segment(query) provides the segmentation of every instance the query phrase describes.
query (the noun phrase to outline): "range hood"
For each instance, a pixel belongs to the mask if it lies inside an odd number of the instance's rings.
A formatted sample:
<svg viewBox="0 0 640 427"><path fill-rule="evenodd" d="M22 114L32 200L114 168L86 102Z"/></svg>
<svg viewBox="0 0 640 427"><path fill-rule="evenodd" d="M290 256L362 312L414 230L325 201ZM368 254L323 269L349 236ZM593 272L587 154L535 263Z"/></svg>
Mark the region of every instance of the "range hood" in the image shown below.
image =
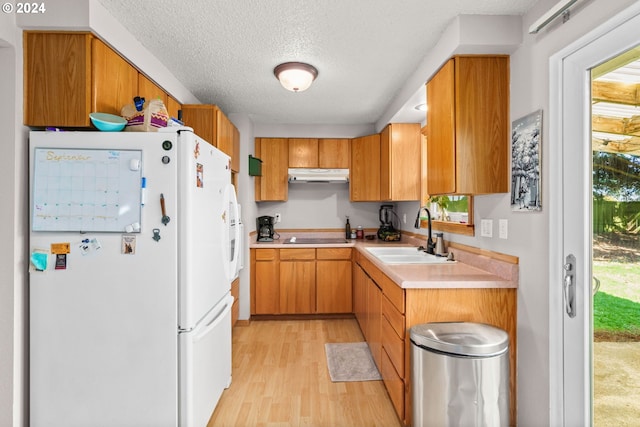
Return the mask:
<svg viewBox="0 0 640 427"><path fill-rule="evenodd" d="M288 171L289 179L289 183L349 183L349 169L324 169L302 168L289 168Z"/></svg>

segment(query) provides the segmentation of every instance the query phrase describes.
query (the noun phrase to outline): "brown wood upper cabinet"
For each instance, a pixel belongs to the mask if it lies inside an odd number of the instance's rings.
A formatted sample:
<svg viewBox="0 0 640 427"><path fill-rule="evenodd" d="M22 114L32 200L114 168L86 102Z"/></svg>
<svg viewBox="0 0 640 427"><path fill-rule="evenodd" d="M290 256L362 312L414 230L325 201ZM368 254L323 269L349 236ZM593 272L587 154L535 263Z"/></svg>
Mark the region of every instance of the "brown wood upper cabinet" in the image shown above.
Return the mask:
<svg viewBox="0 0 640 427"><path fill-rule="evenodd" d="M197 135L204 139L231 157L232 161L232 171L239 172L239 133L237 129L218 106L206 104L189 104L182 106L182 117L185 125L192 127Z"/></svg>
<svg viewBox="0 0 640 427"><path fill-rule="evenodd" d="M89 33L50 32L36 32L24 31L24 124L30 126L87 127L90 125L89 113L97 111L120 115L120 109L137 95L138 83L138 71L101 41Z"/></svg>
<svg viewBox="0 0 640 427"><path fill-rule="evenodd" d="M349 168L349 139L341 138L336 139L324 138L320 139L312 138L291 138L288 140L289 148L289 167L294 168Z"/></svg>
<svg viewBox="0 0 640 427"><path fill-rule="evenodd" d="M180 103L171 98L159 87L111 48L91 33L81 32L57 32L25 31L23 35L24 69L24 124L28 126L90 127L89 113L94 112L101 112L120 115L123 106L132 103L135 96L143 96L148 99L161 98L172 116L176 118Z"/></svg>
<svg viewBox="0 0 640 427"><path fill-rule="evenodd" d="M420 166L421 144L420 123L393 123L386 126L381 133L380 142L380 201L399 201L420 200Z"/></svg>
<svg viewBox="0 0 640 427"><path fill-rule="evenodd" d="M371 135L355 138L351 140L351 155L350 178L349 188L351 201L380 201L380 134L373 134Z"/></svg>
<svg viewBox="0 0 640 427"><path fill-rule="evenodd" d="M427 116L427 155L426 188L429 195L448 194L479 194L508 192L509 112L509 56L456 56L447 62L426 85L428 105Z"/></svg>
<svg viewBox="0 0 640 427"><path fill-rule="evenodd" d="M255 201L286 201L288 198L288 142L286 138L255 138L255 156L262 160L262 176L255 176Z"/></svg>

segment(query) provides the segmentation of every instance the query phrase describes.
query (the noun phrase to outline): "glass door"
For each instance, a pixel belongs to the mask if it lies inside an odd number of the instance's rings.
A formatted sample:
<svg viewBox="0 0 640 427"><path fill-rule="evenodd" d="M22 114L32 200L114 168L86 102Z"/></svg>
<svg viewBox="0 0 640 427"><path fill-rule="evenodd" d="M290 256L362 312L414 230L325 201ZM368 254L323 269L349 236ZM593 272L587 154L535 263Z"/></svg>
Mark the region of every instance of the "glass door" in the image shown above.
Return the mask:
<svg viewBox="0 0 640 427"><path fill-rule="evenodd" d="M634 48L592 69L592 228L592 273L593 291L592 308L593 336L593 413L594 425L634 426L640 419L640 312L640 103L635 94L640 86L640 48Z"/></svg>

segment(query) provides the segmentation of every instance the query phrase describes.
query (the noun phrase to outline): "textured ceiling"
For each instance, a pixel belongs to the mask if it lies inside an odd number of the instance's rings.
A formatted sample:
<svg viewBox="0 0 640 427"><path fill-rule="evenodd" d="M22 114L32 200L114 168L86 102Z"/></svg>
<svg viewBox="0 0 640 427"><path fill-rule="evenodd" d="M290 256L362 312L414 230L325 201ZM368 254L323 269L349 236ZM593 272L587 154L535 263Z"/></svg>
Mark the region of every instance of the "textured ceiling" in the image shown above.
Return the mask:
<svg viewBox="0 0 640 427"><path fill-rule="evenodd" d="M245 113L256 123L338 124L363 124L376 122L408 78L436 43L444 30L454 17L461 14L502 15L523 15L536 0L284 0L193 0L189 1L157 0L144 6L127 0L98 0L136 38L154 55L202 102L219 105L226 114ZM280 63L290 61L308 62L318 68L319 76L310 89L302 93L292 93L282 88L273 74L273 68Z"/></svg>

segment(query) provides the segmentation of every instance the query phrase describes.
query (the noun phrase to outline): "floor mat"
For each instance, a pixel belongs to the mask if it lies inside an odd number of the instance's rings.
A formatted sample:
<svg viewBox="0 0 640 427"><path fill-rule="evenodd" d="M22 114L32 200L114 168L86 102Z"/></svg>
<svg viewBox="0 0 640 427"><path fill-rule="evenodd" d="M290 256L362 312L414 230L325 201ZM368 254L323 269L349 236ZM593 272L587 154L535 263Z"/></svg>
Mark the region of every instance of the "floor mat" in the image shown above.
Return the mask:
<svg viewBox="0 0 640 427"><path fill-rule="evenodd" d="M381 380L381 376L375 365L372 355L366 342L357 342L355 343L326 343L325 348L329 372L332 382L366 381Z"/></svg>

